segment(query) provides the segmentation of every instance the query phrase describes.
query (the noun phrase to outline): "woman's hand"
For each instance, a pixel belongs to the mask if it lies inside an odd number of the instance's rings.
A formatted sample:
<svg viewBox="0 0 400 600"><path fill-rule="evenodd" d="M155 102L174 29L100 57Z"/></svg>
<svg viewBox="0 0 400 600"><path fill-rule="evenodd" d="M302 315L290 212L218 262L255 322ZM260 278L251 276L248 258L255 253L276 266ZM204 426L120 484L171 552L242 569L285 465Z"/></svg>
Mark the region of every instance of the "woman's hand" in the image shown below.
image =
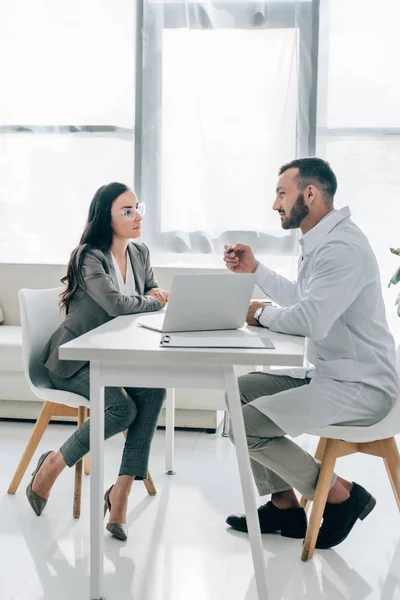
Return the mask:
<svg viewBox="0 0 400 600"><path fill-rule="evenodd" d="M168 301L169 296L169 292L161 289L159 288L153 288L145 295L150 296L156 298L161 304L164 308Z"/></svg>

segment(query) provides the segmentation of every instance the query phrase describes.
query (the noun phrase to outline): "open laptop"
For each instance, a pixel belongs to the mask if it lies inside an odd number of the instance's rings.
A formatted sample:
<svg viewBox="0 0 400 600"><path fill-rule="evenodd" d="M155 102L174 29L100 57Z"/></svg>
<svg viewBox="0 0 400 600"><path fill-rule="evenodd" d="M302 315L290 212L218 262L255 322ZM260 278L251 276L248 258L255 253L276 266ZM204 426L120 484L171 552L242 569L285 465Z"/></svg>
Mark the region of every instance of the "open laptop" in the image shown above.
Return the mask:
<svg viewBox="0 0 400 600"><path fill-rule="evenodd" d="M174 277L165 314L151 314L140 317L138 324L144 327L165 333L192 331L232 330L241 328L244 324L255 283L255 276L251 274L224 275L214 274L212 275L180 275Z"/></svg>

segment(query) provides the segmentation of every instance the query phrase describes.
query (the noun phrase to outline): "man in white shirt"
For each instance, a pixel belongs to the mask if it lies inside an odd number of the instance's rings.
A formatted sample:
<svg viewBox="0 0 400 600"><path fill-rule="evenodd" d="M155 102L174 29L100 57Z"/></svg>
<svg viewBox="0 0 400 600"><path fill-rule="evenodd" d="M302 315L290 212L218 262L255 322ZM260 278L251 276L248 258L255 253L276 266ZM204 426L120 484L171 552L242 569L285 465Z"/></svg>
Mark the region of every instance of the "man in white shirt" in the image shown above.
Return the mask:
<svg viewBox="0 0 400 600"><path fill-rule="evenodd" d="M319 463L285 435L295 436L323 426L339 424L365 426L377 423L389 413L399 393L399 384L396 372L394 341L387 325L377 262L367 238L351 220L349 207L336 211L333 204L337 186L336 177L327 162L317 158L297 159L281 168L273 208L279 213L283 229L300 228L303 235L300 240L301 252L297 282L291 282L258 262L249 246L238 244L226 249L224 259L229 269L237 273L255 273L258 287L280 307L267 306L258 302L251 302L246 322L280 332L308 337L307 357L313 368L248 374L239 380L249 450L254 476L260 495L271 494L271 501L258 509L262 533L278 532L287 537L304 537L307 525L305 512L299 505L294 489L312 501L319 473ZM375 499L361 486L334 475L316 548L328 548L336 545L345 539L360 516L364 518L375 506ZM245 515L230 515L226 522L236 529L247 532Z"/></svg>

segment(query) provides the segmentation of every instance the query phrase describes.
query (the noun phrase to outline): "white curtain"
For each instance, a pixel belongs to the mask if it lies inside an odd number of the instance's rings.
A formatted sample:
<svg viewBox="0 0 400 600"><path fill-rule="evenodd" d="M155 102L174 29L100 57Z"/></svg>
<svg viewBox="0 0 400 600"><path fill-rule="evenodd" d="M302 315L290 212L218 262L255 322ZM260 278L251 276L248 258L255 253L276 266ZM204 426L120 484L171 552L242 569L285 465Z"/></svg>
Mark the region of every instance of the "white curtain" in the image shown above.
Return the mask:
<svg viewBox="0 0 400 600"><path fill-rule="evenodd" d="M215 238L225 231L242 229L282 235L279 221L270 211L279 166L291 156L295 156L298 76L297 34L294 28L281 30L256 30L216 29L203 31L186 29L166 30L163 35L162 125L161 163L162 167L161 232L177 230L188 232L202 229Z"/></svg>
<svg viewBox="0 0 400 600"><path fill-rule="evenodd" d="M297 253L296 235L281 230L279 218L272 211L279 166L301 154L308 154L310 150L313 76L311 58L313 40L312 21L312 2L176 2L145 0L143 16L142 80L143 92L138 119L141 133L140 192L149 209L144 231L147 240L156 248L180 252L219 252L224 242L249 241L259 252L291 257Z"/></svg>
<svg viewBox="0 0 400 600"><path fill-rule="evenodd" d="M133 52L135 32L133 0L94 0L59 2L44 0L1 0L0 6L0 262L44 262L65 263L82 233L90 202L97 188L107 182L117 180L133 185L134 146L133 142L135 57Z"/></svg>
<svg viewBox="0 0 400 600"><path fill-rule="evenodd" d="M377 257L381 273L388 320L395 335L400 343L400 322L395 310L394 303L398 291L397 287L387 288L389 281L398 266L399 258L388 251L390 246L397 248L400 244L400 81L398 75L398 59L400 51L400 40L398 34L398 24L400 17L400 4L392 0L381 0L378 4L373 0L324 0L321 4L319 68L319 92L317 154L329 160L338 178L337 206L349 205L354 219L367 235Z"/></svg>

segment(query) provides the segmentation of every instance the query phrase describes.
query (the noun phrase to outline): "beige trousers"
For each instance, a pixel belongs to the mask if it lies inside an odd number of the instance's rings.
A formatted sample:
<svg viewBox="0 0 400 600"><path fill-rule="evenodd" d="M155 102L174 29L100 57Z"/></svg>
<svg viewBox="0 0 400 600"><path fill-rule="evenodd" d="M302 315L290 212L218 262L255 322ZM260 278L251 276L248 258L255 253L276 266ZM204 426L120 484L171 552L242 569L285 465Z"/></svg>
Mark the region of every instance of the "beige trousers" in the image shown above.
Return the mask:
<svg viewBox="0 0 400 600"><path fill-rule="evenodd" d="M319 463L308 453L286 436L285 432L263 413L249 404L258 397L272 395L288 389L309 384L310 379L298 379L287 376L276 375L257 372L240 377L239 382L247 440L253 474L260 496L289 490L293 488L297 490L309 500L313 499L320 468ZM332 485L336 482L336 475L333 476ZM231 430L230 437L234 442Z"/></svg>

